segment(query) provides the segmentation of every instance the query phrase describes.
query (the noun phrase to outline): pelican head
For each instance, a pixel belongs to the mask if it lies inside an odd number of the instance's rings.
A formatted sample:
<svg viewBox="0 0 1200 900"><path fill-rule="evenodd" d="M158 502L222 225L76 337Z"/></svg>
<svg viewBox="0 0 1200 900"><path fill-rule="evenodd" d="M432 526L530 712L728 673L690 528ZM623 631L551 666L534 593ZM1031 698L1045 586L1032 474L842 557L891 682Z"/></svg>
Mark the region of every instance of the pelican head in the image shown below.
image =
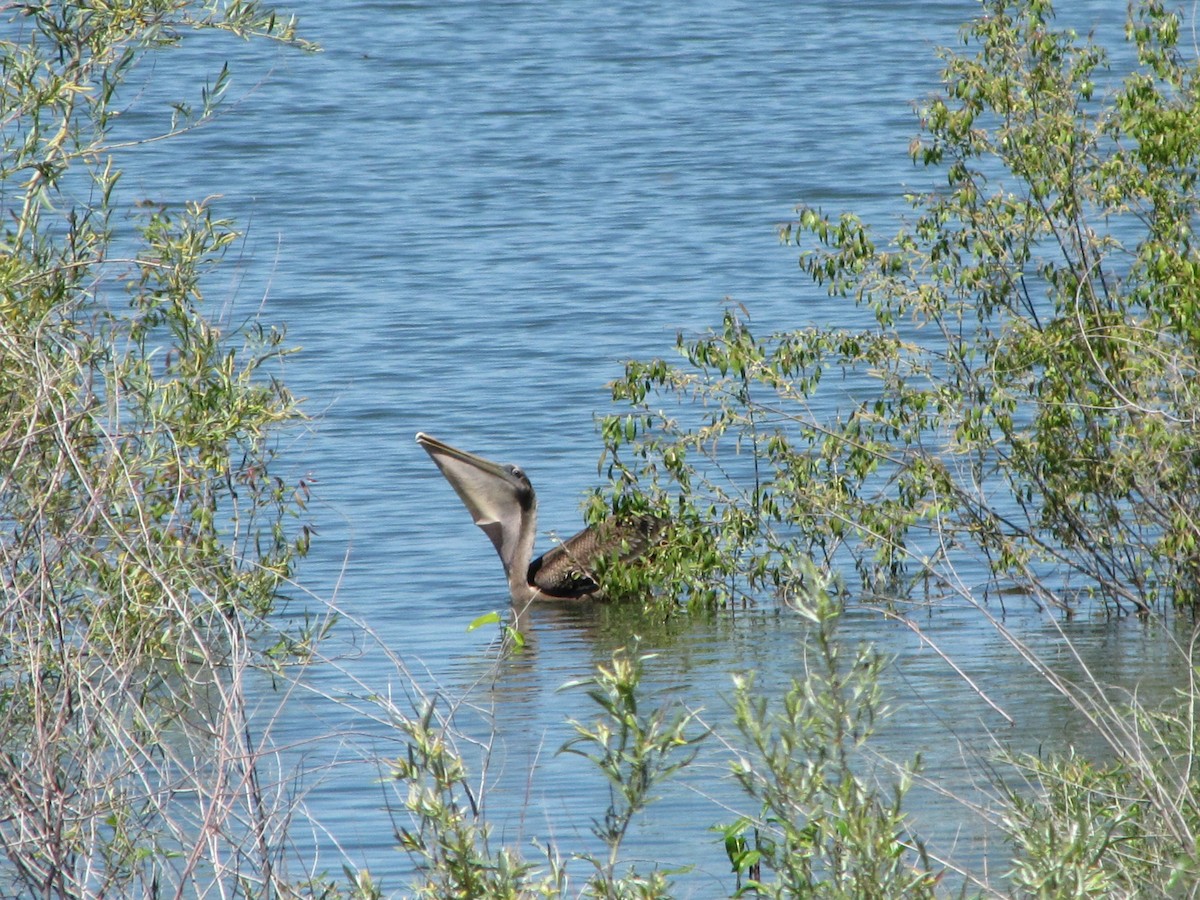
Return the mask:
<svg viewBox="0 0 1200 900"><path fill-rule="evenodd" d="M535 540L537 500L534 489L522 469L514 465L501 465L451 446L424 433L418 433L415 440L429 454L469 511L474 521L490 538L503 564L513 599L526 599L529 592L527 577Z"/></svg>

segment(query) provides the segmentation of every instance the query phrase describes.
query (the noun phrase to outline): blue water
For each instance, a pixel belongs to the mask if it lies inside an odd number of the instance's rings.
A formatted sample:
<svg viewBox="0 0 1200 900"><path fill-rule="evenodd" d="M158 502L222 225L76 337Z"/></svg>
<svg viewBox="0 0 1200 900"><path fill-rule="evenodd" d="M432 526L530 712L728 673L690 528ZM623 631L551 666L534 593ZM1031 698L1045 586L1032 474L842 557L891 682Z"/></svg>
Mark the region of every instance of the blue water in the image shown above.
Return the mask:
<svg viewBox="0 0 1200 900"><path fill-rule="evenodd" d="M479 615L506 607L506 589L494 552L412 437L418 429L525 469L540 491L542 529L569 535L580 525L580 498L598 481L593 417L609 409L605 384L621 373L623 359L670 355L677 331L692 334L717 324L727 303L745 304L755 330L852 323L863 316L805 281L775 231L799 203L856 212L889 234L905 209L899 195L937 176L912 165L906 151L917 125L911 105L937 86L936 45L950 43L977 5L970 0L778 3L708 0L689 4L513 2L307 2L291 3L319 55L192 37L150 74L171 86L232 61L236 104L217 122L175 141L128 151L123 192L169 203L211 195L248 233L208 294L234 318L260 307L267 321L284 321L299 350L284 371L313 420L282 447L284 471L317 479L312 515L321 533L300 576L315 608L329 602L346 614L329 647L337 666L314 670L274 726L276 739L295 748L287 763L302 765L321 866L338 874L343 857L378 874L387 890L401 894L408 862L395 848L392 814L399 800L366 757L399 755L403 744L370 696L391 692L404 708L409 675L428 690L469 699L460 727L492 742L488 803L499 831L534 856L528 839L559 840L566 851L590 846L587 827L608 800L604 783L578 758L553 752L571 733L564 720L592 715L582 691L559 691L636 634L659 656L648 665L648 689L700 708L714 726L727 721L731 673L754 668L765 686L780 687L805 670L795 618L772 609L698 621L644 622L620 610L539 613L524 655L498 662L494 629L466 630ZM973 608L930 611L918 624L1014 720L1011 725L910 630L863 610L845 625L893 657L886 686L894 715L883 725L879 752L901 761L921 750L935 787L981 802L982 758L994 741L1024 749L1060 745L1080 724ZM704 828L734 817L717 805L738 799L723 770L708 752L638 827L633 848L640 859L697 866L682 882L684 895L713 896L732 890L722 850ZM1146 626L1084 618L1062 627L1114 683L1169 684L1177 673ZM914 822L938 853L978 872L1003 870L1003 851L975 814L933 789L914 797ZM1075 667L1058 624L1023 611L1012 627L1065 669ZM1119 26L1124 6L1095 0L1072 8L1082 25Z"/></svg>

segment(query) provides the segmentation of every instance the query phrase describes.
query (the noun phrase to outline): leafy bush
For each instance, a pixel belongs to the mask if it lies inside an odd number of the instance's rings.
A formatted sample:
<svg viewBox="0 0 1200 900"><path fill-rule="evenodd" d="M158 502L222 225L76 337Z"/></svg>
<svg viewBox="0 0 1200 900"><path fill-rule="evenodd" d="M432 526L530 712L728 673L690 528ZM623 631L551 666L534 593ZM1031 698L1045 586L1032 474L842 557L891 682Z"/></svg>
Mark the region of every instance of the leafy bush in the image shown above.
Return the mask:
<svg viewBox="0 0 1200 900"><path fill-rule="evenodd" d="M148 55L172 47L188 30L221 30L296 43L291 24L256 4L205 5L177 2L25 3L5 6L0 99L0 497L0 843L7 857L0 892L63 897L154 895L210 885L267 896L287 883L276 799L257 777L270 745L252 736L245 710L242 679L266 648L255 623L273 609L308 541L303 485L286 484L271 472L274 434L300 416L295 401L271 368L285 350L283 332L254 321L221 321L205 308L204 279L238 235L208 204L142 205L132 233L118 191L118 112L126 111L125 85ZM227 83L223 69L194 106L177 103L166 135L133 135L137 140L172 136L215 116Z"/></svg>
<svg viewBox="0 0 1200 900"><path fill-rule="evenodd" d="M730 311L719 332L677 344L684 363L632 362L612 393L633 411L604 420L603 433L618 496L595 506L649 506L676 514L675 552L663 554L662 579L687 585L694 602L717 603L787 584L791 559L808 556L841 572L852 566L867 589L894 596L912 579L955 591L966 573L982 572L978 593L1017 589L1043 605L1072 609L1088 595L1125 610L1148 611L1160 602L1191 606L1198 596L1200 460L1196 438L1200 412L1200 255L1194 240L1200 167L1200 88L1194 63L1179 49L1180 17L1155 0L1134 4L1126 33L1137 58L1129 72L1111 72L1104 49L1054 24L1048 2L987 0L981 15L963 30L968 50L945 54L944 91L920 109L922 133L911 145L914 162L945 171L944 187L907 198L914 212L887 243L857 217L805 208L781 236L800 248L800 267L814 282L871 314L871 328L810 327L762 338L752 335L746 316ZM853 399L849 407L821 399L832 374Z"/></svg>

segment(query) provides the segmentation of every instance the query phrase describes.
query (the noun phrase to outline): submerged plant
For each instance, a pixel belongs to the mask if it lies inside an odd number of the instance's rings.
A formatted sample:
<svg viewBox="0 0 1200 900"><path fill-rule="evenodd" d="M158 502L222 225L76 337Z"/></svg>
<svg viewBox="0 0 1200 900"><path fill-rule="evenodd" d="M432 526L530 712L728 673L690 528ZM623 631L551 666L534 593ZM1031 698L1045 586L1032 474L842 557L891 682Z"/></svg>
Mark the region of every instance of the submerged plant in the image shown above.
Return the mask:
<svg viewBox="0 0 1200 900"><path fill-rule="evenodd" d="M392 776L406 785L404 804L413 825L398 828L401 845L418 866L419 883L414 887L421 897L566 897L568 884L563 848L552 845L544 849L545 865L529 862L514 848L493 845L492 832L465 761L450 720L436 716L434 700L427 700L418 715L405 715L393 710L408 745L407 756L392 763ZM638 698L645 658L621 649L614 653L611 666L599 665L588 694L600 714L591 724L572 723L577 735L561 749L588 758L608 782L611 802L603 817L595 821L593 831L607 849L604 857L581 852L567 856L587 863L594 871L584 887L584 896L615 898L667 896L668 882L664 871L619 873L623 844L635 819L654 799L654 794L668 778L689 764L703 735L688 734L696 717L665 704L640 712Z"/></svg>
<svg viewBox="0 0 1200 900"><path fill-rule="evenodd" d="M1035 755L1012 752L1002 755L1004 780L996 783L1003 830L1013 851L1012 868L1006 875L1009 885L1027 897L1074 897L1193 896L1200 879L1200 780L1194 768L1198 747L1196 719L1200 698L1195 666L1184 663L1190 675L1186 684L1158 706L1150 707L1135 694L1126 695L1102 684L1085 664L1077 679L1050 678L1055 689L1082 715L1109 750L1102 759L1087 759L1072 750ZM1195 647L1179 648L1163 636L1170 653L1194 653Z"/></svg>
<svg viewBox="0 0 1200 900"><path fill-rule="evenodd" d="M602 819L594 821L593 831L606 847L607 856L582 855L596 870L588 886L588 895L612 900L628 897L664 897L669 885L665 873L657 870L645 875L632 870L620 876L617 871L623 845L634 819L656 799L654 793L666 780L691 763L705 734L688 734L696 719L695 713L674 709L668 704L660 705L647 712L639 710L638 691L646 664L653 655L638 655L637 650L618 649L613 655L611 665L600 665L587 693L602 715L590 724L572 721L576 736L562 746L562 751L579 754L590 760L609 782L610 803Z"/></svg>
<svg viewBox="0 0 1200 900"><path fill-rule="evenodd" d="M414 823L412 828L402 826L397 830L401 847L417 863L420 881L415 895L432 898L512 898L536 896L558 897L564 875L552 856L547 876L507 847L492 849L490 825L485 821L449 723L436 718L434 700L429 699L420 715L402 718L400 726L408 741L407 755L393 763L392 776L408 785L404 804Z"/></svg>

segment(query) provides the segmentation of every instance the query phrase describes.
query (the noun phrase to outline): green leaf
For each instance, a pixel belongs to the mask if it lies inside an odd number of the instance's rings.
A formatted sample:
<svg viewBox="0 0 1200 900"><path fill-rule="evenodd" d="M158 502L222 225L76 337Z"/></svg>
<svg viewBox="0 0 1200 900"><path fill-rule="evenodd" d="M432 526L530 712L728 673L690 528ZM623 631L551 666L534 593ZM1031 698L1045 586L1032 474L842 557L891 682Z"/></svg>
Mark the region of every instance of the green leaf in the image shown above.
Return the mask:
<svg viewBox="0 0 1200 900"><path fill-rule="evenodd" d="M491 611L480 616L471 622L466 629L468 633L486 625L501 623L501 614L497 611Z"/></svg>

